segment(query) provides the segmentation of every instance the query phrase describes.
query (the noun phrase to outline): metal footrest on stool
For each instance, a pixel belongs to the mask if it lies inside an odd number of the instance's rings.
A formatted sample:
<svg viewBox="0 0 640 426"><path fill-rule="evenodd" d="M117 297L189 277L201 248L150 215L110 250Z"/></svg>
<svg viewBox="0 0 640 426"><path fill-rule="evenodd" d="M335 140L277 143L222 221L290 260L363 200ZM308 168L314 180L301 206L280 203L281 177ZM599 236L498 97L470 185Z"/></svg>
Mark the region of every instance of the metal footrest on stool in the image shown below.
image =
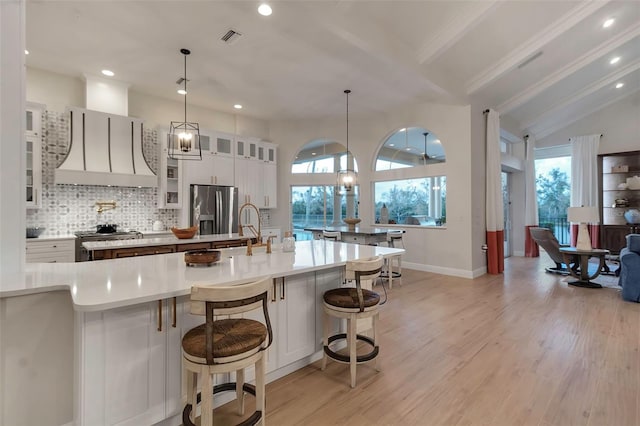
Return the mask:
<svg viewBox="0 0 640 426"><path fill-rule="evenodd" d="M221 384L213 386L213 394L214 394L226 391L236 391L236 382L230 382L228 383ZM255 411L251 416L244 421L238 424L238 426L248 426L257 424L262 417L262 411ZM196 426L190 419L190 415L193 409L192 404L186 404L182 416L183 426ZM256 396L255 386L250 384L245 383L243 386L243 391L254 396ZM201 403L201 393L198 393L196 397L197 403Z"/></svg>
<svg viewBox="0 0 640 426"><path fill-rule="evenodd" d="M373 347L372 351L366 354L357 356L356 361L360 363L369 361L373 359L378 355L379 351L379 347L375 345L375 342L369 337L357 334L356 339L367 343ZM350 359L349 355L340 354L330 349L329 346L324 346L324 352L331 358L335 360L340 362L349 363ZM330 345L334 341L347 338L347 333L341 333L329 337L328 342Z"/></svg>
<svg viewBox="0 0 640 426"><path fill-rule="evenodd" d="M393 271L392 274L392 278L399 278L403 275L399 272ZM380 274L380 278L388 279L389 278L389 274L386 272L381 272Z"/></svg>

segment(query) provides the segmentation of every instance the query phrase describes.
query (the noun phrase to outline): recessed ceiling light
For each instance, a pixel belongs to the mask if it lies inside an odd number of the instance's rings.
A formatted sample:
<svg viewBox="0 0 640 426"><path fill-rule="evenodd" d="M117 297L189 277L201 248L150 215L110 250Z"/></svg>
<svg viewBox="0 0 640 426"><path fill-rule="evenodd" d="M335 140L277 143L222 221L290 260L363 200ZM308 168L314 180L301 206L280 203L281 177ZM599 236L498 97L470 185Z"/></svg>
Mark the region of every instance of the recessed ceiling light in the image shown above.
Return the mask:
<svg viewBox="0 0 640 426"><path fill-rule="evenodd" d="M114 72L110 70L106 69L104 69L101 71L103 75L111 77L114 76Z"/></svg>
<svg viewBox="0 0 640 426"><path fill-rule="evenodd" d="M611 26L612 26L615 21L615 19L614 18L610 18L606 20L605 20L603 24L603 28L607 28Z"/></svg>
<svg viewBox="0 0 640 426"><path fill-rule="evenodd" d="M187 91L183 89L178 89L177 92L178 93L182 95L186 95L187 93Z"/></svg>
<svg viewBox="0 0 640 426"><path fill-rule="evenodd" d="M264 16L270 16L272 13L272 9L268 4L264 3L258 7L258 13Z"/></svg>
<svg viewBox="0 0 640 426"><path fill-rule="evenodd" d="M610 60L610 64L615 64L620 61L621 58L619 57L615 57Z"/></svg>
<svg viewBox="0 0 640 426"><path fill-rule="evenodd" d="M406 128L402 128L398 131L401 132L407 131L406 130Z"/></svg>
<svg viewBox="0 0 640 426"><path fill-rule="evenodd" d="M615 87L617 89L619 89L623 87L624 85L624 83L617 83Z"/></svg>
<svg viewBox="0 0 640 426"><path fill-rule="evenodd" d="M314 152L312 152L311 155L314 156L317 154Z"/></svg>
<svg viewBox="0 0 640 426"><path fill-rule="evenodd" d="M234 107L236 109L241 109L244 107L240 104L235 104Z"/></svg>
<svg viewBox="0 0 640 426"><path fill-rule="evenodd" d="M25 49L24 53L26 54L24 55L29 55L29 51Z"/></svg>
<svg viewBox="0 0 640 426"><path fill-rule="evenodd" d="M391 142L390 146L393 147L396 145L392 143Z"/></svg>
<svg viewBox="0 0 640 426"><path fill-rule="evenodd" d="M442 142L438 139L437 139L433 141L435 142L433 143L439 144Z"/></svg>

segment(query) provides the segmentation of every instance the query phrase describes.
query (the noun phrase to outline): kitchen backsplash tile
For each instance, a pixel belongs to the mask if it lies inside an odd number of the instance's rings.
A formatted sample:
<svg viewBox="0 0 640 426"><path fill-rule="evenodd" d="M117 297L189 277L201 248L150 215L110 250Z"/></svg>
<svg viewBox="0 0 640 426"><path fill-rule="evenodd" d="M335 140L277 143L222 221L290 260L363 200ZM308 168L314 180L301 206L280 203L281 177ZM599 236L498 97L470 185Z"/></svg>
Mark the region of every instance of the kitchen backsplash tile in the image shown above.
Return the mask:
<svg viewBox="0 0 640 426"><path fill-rule="evenodd" d="M172 209L157 209L157 188L110 187L87 185L56 185L54 181L55 168L63 161L68 149L68 118L66 113L47 111L43 115L42 184L42 196L41 209L27 209L26 222L27 226L44 226L46 230L44 235L64 235L79 231L95 230L97 223L115 223L122 229L128 229L140 231L151 231L153 222L160 219L167 228L178 225L178 212ZM157 173L158 161L158 138L157 131L145 128L143 142L143 151L150 168ZM97 214L95 207L96 201L113 201L117 202L117 208Z"/></svg>

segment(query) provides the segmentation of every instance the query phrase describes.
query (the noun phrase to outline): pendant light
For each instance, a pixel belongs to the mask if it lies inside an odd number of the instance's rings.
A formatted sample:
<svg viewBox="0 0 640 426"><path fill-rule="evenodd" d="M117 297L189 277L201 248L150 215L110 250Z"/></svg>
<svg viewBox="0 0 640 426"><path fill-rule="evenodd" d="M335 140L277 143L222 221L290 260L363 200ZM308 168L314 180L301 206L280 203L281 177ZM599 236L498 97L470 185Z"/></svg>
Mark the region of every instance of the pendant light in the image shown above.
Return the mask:
<svg viewBox="0 0 640 426"><path fill-rule="evenodd" d="M427 153L427 138L429 133L428 132L424 132L426 133L423 133L424 137L424 147L423 158L425 162L425 165L428 159L430 159L429 155Z"/></svg>
<svg viewBox="0 0 640 426"><path fill-rule="evenodd" d="M202 153L201 149L199 127L198 123L192 122L188 122L187 117L187 56L191 53L190 50L182 48L179 52L184 55L184 76L182 79L184 86L184 121L171 121L168 145L168 154L169 158L179 160L202 160Z"/></svg>
<svg viewBox="0 0 640 426"><path fill-rule="evenodd" d="M342 167L337 173L337 185L340 187L344 187L345 191L350 192L357 183L357 174L354 169L350 166L349 135L349 107L348 98L351 91L352 90L343 90L346 95L346 151L346 166L343 170Z"/></svg>

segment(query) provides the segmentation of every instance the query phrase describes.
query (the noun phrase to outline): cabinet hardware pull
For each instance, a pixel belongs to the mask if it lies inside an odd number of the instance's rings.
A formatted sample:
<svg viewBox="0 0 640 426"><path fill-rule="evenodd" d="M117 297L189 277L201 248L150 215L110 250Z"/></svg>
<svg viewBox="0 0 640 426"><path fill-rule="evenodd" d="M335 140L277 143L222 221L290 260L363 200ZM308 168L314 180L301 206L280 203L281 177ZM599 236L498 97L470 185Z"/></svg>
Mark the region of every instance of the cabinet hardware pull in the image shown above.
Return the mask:
<svg viewBox="0 0 640 426"><path fill-rule="evenodd" d="M276 300L276 278L274 278L272 279L273 287L273 291L271 299L272 302L275 302Z"/></svg>
<svg viewBox="0 0 640 426"><path fill-rule="evenodd" d="M177 299L178 298L174 297L172 299L172 327L175 328L176 328L177 324Z"/></svg>
<svg viewBox="0 0 640 426"><path fill-rule="evenodd" d="M157 331L160 332L162 331L162 300L158 300L158 316Z"/></svg>
<svg viewBox="0 0 640 426"><path fill-rule="evenodd" d="M57 245L53 245L52 248L57 248Z"/></svg>
<svg viewBox="0 0 640 426"><path fill-rule="evenodd" d="M285 279L286 278L282 277L281 288L282 288L281 295L280 299L283 300L285 299Z"/></svg>

